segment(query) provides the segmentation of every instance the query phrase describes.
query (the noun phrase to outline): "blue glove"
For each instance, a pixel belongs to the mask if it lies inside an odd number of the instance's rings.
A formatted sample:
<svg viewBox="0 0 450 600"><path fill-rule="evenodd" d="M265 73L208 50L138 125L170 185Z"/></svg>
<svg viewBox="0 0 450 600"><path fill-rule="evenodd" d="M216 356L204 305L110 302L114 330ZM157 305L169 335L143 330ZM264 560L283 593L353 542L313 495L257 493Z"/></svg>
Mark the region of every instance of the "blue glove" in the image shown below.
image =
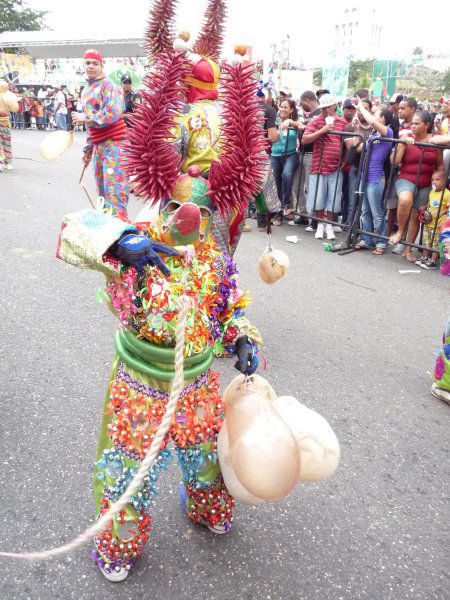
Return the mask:
<svg viewBox="0 0 450 600"><path fill-rule="evenodd" d="M174 248L161 242L153 240L143 235L129 234L125 234L117 241L111 250L113 255L117 258L124 264L128 266L132 266L140 270L147 264L156 267L166 276L170 276L171 272L157 253L163 253L172 256L180 256L179 252Z"/></svg>
<svg viewBox="0 0 450 600"><path fill-rule="evenodd" d="M258 366L257 347L249 341L247 336L242 336L237 339L235 345L235 351L233 352L238 358L238 359L234 366L238 370L242 373L249 376L255 372Z"/></svg>

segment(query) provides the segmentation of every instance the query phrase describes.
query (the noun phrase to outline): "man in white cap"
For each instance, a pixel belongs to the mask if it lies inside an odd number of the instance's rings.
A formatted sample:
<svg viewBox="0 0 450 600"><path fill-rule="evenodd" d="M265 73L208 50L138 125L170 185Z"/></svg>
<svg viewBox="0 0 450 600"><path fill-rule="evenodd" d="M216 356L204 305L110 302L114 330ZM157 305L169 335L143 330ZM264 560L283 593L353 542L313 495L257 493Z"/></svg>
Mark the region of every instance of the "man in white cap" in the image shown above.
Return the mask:
<svg viewBox="0 0 450 600"><path fill-rule="evenodd" d="M342 136L330 134L330 131L343 132L348 122L336 114L337 100L330 94L323 94L320 99L319 105L321 110L321 114L313 118L308 124L303 134L302 144L313 144L313 154L310 175L307 204L308 212L321 219L326 218L331 221L336 221L337 215L341 210L341 197L343 176L341 170L342 162L345 155L345 148L341 148ZM324 232L328 240L335 239L333 226L319 221L315 237L323 240Z"/></svg>

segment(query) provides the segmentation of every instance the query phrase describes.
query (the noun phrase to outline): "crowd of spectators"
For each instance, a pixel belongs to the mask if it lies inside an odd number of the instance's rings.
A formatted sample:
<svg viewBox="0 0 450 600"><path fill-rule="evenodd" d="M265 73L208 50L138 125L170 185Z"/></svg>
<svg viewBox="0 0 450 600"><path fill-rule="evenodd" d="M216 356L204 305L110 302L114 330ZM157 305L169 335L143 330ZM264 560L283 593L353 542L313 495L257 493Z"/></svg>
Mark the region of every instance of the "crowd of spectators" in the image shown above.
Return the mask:
<svg viewBox="0 0 450 600"><path fill-rule="evenodd" d="M43 85L41 86L13 86L12 90L19 102L19 110L15 113L11 113L11 123L13 128L20 129L57 130L55 129L66 130L73 129L70 115L72 111L81 111L80 94L70 94L67 90L66 86L56 86L50 87Z"/></svg>
<svg viewBox="0 0 450 600"><path fill-rule="evenodd" d="M297 104L288 92L280 92L276 102L269 89L265 102L276 113L274 130L270 136L270 159L282 210L273 218L273 224L305 225L306 231L314 232L317 239L335 240L335 232L355 223L364 231L356 245L356 250L372 249L374 256L383 255L388 245L410 262L414 262L427 269L437 268L440 225L449 211L448 164L450 157L448 129L450 114L450 98L440 103L420 103L399 93L385 103L379 98L370 98L368 90L358 89L352 97L340 103L326 89L316 91L304 91ZM413 247L402 242L427 246L431 250L415 255ZM358 211L358 199L362 194L363 200Z"/></svg>

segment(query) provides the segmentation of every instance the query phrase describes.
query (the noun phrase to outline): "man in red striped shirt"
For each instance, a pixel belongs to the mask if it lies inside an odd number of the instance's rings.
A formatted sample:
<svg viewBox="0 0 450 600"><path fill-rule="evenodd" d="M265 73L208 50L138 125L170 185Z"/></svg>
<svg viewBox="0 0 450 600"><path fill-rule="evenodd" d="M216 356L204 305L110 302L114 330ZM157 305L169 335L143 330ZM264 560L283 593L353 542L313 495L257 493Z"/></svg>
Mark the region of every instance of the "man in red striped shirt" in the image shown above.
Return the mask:
<svg viewBox="0 0 450 600"><path fill-rule="evenodd" d="M106 207L110 207L114 214L126 216L126 212L129 194L129 184L124 168L124 158L122 146L126 128L122 115L123 99L121 90L108 78L103 74L103 58L98 50L90 49L84 54L84 63L86 74L88 78L88 85L84 88L81 100L84 112L72 112L72 120L74 124L85 122L88 130L88 140L83 152L83 162L87 166L93 158L98 195L104 198Z"/></svg>
<svg viewBox="0 0 450 600"><path fill-rule="evenodd" d="M341 209L341 197L343 176L341 170L345 152L341 145L342 137L328 133L332 131L344 131L347 123L344 119L336 115L337 101L331 94L324 94L320 99L321 114L312 119L307 125L302 138L302 143L307 144L314 143L310 176L307 205L308 212L320 218L324 218L325 214L327 219L334 221ZM325 232L327 239L334 239L335 237L332 225L319 222L315 237L322 240Z"/></svg>

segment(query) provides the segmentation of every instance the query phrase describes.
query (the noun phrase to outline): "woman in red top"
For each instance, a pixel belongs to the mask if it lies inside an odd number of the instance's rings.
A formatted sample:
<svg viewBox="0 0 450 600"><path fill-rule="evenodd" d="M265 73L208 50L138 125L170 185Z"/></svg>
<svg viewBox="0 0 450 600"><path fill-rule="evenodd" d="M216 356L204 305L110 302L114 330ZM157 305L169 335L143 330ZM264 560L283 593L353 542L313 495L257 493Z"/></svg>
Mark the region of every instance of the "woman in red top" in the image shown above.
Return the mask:
<svg viewBox="0 0 450 600"><path fill-rule="evenodd" d="M429 143L431 139L432 117L428 111L421 111L414 115L411 128L413 137L404 136L400 137L407 144L399 144L394 155L395 164L401 164L400 172L396 184L396 188L399 199L397 214L398 230L390 239L390 243L394 245L401 241L404 237L410 213L411 217L408 230L407 241L414 243L418 235L420 224L418 220L418 214L421 209L426 207L431 186L431 178L434 171L444 169L442 150L435 148L415 146L415 142ZM416 259L410 246L406 246L403 254L404 258L414 263ZM423 155L421 164L420 161L423 150ZM420 164L420 173L418 173Z"/></svg>

